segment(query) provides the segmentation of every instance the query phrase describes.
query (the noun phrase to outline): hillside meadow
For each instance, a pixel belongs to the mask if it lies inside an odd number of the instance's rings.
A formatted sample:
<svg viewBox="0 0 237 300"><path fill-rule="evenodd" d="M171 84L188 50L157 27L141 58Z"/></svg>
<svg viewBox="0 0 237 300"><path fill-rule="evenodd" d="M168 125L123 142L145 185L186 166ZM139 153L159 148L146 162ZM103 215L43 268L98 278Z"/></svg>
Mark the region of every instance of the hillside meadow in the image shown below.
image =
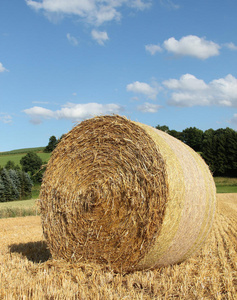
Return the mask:
<svg viewBox="0 0 237 300"><path fill-rule="evenodd" d="M21 158L25 156L27 153L28 152L21 153L15 152L13 151L12 153L6 152L9 154L3 154L5 153L0 154L0 166L4 167L9 160L12 161L17 165L21 166L20 163ZM49 160L51 153L45 153L41 151L42 152L36 152L37 155L41 158L43 162L47 162Z"/></svg>
<svg viewBox="0 0 237 300"><path fill-rule="evenodd" d="M21 218L0 219L0 235L1 239L0 248L0 299L134 299L236 299L237 291L237 194L217 194L218 203L213 228L203 247L191 258L182 263L153 270L128 274L117 274L112 271L109 266L99 266L94 264L84 263L71 264L61 260L57 261L52 259L46 245L43 235L39 216L32 216Z"/></svg>

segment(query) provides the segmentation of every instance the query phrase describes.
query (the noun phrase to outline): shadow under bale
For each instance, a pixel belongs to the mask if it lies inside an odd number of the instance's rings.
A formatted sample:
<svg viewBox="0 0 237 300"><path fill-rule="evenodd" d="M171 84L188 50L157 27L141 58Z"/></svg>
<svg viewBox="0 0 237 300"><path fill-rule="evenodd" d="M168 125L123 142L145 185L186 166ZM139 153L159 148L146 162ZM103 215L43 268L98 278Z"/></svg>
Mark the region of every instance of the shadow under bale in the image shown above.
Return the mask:
<svg viewBox="0 0 237 300"><path fill-rule="evenodd" d="M9 245L10 253L17 253L21 254L28 259L28 260L33 262L34 263L41 263L45 262L51 258L51 255L49 250L45 241L40 241L36 242L22 243Z"/></svg>

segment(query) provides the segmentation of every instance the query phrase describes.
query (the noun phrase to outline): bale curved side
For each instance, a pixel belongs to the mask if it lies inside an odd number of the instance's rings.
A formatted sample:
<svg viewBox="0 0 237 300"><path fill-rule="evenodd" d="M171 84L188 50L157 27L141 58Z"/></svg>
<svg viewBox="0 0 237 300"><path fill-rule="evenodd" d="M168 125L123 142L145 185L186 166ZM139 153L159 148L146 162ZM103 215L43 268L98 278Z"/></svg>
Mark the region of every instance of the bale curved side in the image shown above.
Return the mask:
<svg viewBox="0 0 237 300"><path fill-rule="evenodd" d="M146 269L152 266L154 267L167 265L180 262L191 256L200 248L207 236L211 228L215 212L216 200L216 190L214 181L208 167L202 158L192 149L180 141L164 132L150 127L143 124L139 124L152 138L158 146L162 156L166 162L166 170L168 175L169 197L167 204L165 216L160 234L156 241L155 245L150 249L145 258L141 260L137 266L138 269Z"/></svg>
<svg viewBox="0 0 237 300"><path fill-rule="evenodd" d="M208 168L200 156L184 144L165 133L140 123L132 122L120 116L103 116L84 121L72 129L63 139L53 153L49 162L44 176L40 194L42 223L44 234L54 258L64 258L71 261L85 259L109 264L117 271L129 271L152 268L182 261L198 249L210 230L215 208L215 188L213 180Z"/></svg>

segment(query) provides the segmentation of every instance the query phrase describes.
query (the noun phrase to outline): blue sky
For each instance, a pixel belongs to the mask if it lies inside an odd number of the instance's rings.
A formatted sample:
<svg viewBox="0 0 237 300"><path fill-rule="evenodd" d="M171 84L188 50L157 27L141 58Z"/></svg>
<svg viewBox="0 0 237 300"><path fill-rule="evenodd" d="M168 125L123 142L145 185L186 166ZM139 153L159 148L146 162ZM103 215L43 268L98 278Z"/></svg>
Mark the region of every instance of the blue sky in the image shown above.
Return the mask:
<svg viewBox="0 0 237 300"><path fill-rule="evenodd" d="M78 122L96 115L116 113L152 126L161 125L168 125L170 129L182 130L194 126L203 130L230 127L237 130L237 0L67 0L1 0L0 5L0 151L6 151L20 148L46 146L51 135L58 137L67 132Z"/></svg>

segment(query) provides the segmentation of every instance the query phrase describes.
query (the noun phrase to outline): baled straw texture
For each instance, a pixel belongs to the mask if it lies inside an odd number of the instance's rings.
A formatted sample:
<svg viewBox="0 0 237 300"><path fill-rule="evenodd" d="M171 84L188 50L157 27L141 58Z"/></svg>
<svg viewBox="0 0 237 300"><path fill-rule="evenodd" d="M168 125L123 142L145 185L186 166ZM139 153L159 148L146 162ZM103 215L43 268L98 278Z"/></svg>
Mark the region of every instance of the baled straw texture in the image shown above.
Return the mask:
<svg viewBox="0 0 237 300"><path fill-rule="evenodd" d="M199 248L210 230L215 210L215 186L208 168L200 156L191 149L176 139L163 132L142 124L133 122L119 116L103 116L84 121L72 129L63 139L54 151L48 164L43 180L40 197L42 222L43 230L51 252L54 258L64 258L70 261L88 260L109 264L114 270L123 272L153 268L183 261Z"/></svg>

